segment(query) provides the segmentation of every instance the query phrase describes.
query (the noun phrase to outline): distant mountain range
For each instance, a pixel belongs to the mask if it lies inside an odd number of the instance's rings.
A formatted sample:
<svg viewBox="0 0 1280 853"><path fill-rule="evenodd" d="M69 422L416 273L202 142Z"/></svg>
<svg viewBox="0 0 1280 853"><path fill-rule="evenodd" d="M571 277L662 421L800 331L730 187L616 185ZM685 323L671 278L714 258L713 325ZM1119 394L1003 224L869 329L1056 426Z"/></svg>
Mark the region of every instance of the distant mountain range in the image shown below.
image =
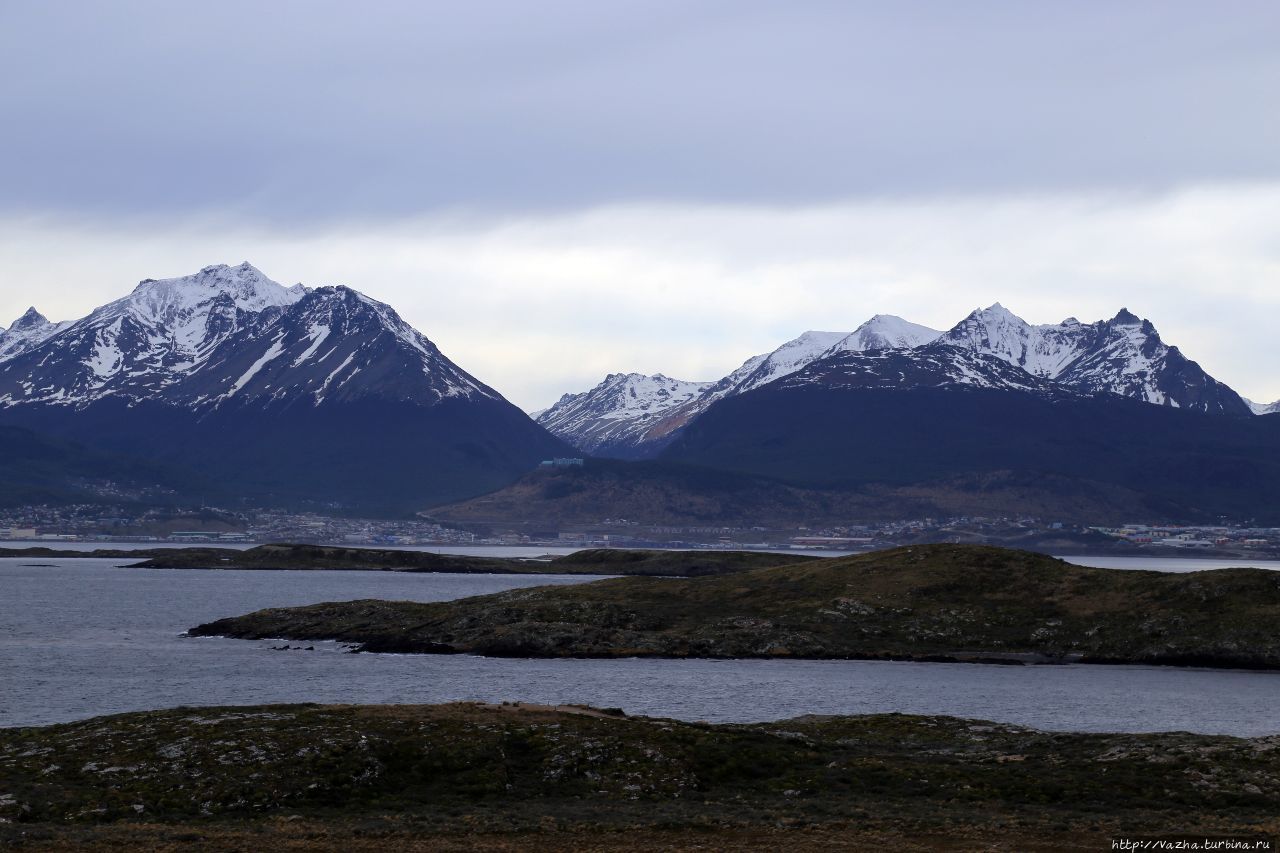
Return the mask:
<svg viewBox="0 0 1280 853"><path fill-rule="evenodd" d="M449 359L387 306L347 287L281 286L247 263L209 267L183 278L143 281L130 293L73 322L52 323L32 309L0 334L0 503L189 500L194 496L222 505L310 508L325 512L394 515L451 504L458 519L538 511L546 519L648 515L667 524L688 516L724 523L765 517L789 521L929 513L1020 513L1100 520L1119 514L1151 519L1280 518L1280 426L1279 405L1252 405L1162 340L1152 324L1124 310L1108 321L1031 326L998 305L974 312L946 332L880 314L850 333L810 331L715 381L689 382L658 375L613 374L591 391L567 396L533 420ZM543 459L576 455L632 460L537 472Z"/></svg>
<svg viewBox="0 0 1280 853"><path fill-rule="evenodd" d="M757 356L720 381L691 383L615 373L591 391L567 396L537 417L552 432L593 456L654 461L634 486L608 466L527 478L507 490L450 511L455 518L486 519L504 506L551 518L576 518L599 507L616 507L616 517L671 519L661 508L642 517L647 495L726 524L730 518L885 518L912 515L1034 515L1072 521L1257 519L1280 524L1280 416L1255 417L1280 407L1254 406L1161 339L1153 324L1123 309L1109 320L1032 326L999 305L975 311L945 333L881 314L849 334L811 331L767 355Z"/></svg>
<svg viewBox="0 0 1280 853"><path fill-rule="evenodd" d="M167 477L218 499L396 512L469 496L501 487L548 456L570 451L493 390L463 371L387 306L346 287L283 287L247 264L210 266L188 277L142 281L133 292L72 323L51 323L32 309L0 336L0 424L26 429L118 458L145 459L170 471Z"/></svg>
<svg viewBox="0 0 1280 853"><path fill-rule="evenodd" d="M813 366L811 375L829 383L842 381L903 391L944 381L951 386L998 387L1089 396L1118 396L1167 407L1241 417L1277 409L1250 404L1226 385L1212 378L1176 348L1165 344L1152 324L1122 309L1113 319L1086 324L1071 318L1057 325L1031 325L998 304L972 313L945 333L892 316L878 314L850 334L809 331L768 354L755 356L720 381L692 382L633 374L611 374L601 384L585 392L565 395L553 406L537 414L538 423L587 454L626 459L656 458L685 428L717 401L749 392Z"/></svg>
<svg viewBox="0 0 1280 853"><path fill-rule="evenodd" d="M535 414L537 422L586 454L625 459L654 458L684 427L718 400L757 388L788 375L829 353L916 346L937 338L941 333L889 315L877 315L852 333L809 331L766 354L751 357L726 377L712 382L689 382L639 374L611 374L599 385L584 393L564 395L554 406Z"/></svg>

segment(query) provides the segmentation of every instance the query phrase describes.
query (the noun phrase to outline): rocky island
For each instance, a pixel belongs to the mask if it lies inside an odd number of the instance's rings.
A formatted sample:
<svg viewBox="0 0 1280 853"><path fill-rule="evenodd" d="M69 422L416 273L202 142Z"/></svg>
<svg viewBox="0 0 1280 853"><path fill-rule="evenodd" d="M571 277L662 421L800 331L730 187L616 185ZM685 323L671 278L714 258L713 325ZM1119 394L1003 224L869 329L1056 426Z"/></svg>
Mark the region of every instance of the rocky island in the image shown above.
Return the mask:
<svg viewBox="0 0 1280 853"><path fill-rule="evenodd" d="M367 651L474 654L525 657L679 657L946 660L1017 663L1062 662L1127 663L1280 669L1280 573L1255 568L1173 573L1086 568L1035 553L980 546L928 545L758 569L714 578L621 578L571 586L539 587L438 603L365 600L266 610L196 626L190 635L344 641Z"/></svg>
<svg viewBox="0 0 1280 853"><path fill-rule="evenodd" d="M68 551L42 547L19 549L0 549L0 557L146 559L132 564L129 568L188 569L397 571L413 573L550 574L625 575L691 577L726 574L766 567L793 564L821 558L812 556L781 553L741 551L676 551L602 548L586 549L571 554L542 558L472 556L401 550L282 543L259 545L245 550L213 547L161 548L138 550L100 549L89 551Z"/></svg>
<svg viewBox="0 0 1280 853"><path fill-rule="evenodd" d="M37 850L343 850L657 850L1005 849L1012 850L1106 849L1109 837L1171 831L1263 837L1280 829L1280 737L1240 738L1177 733L1123 734L1050 733L985 721L902 715L811 717L748 725L691 723L589 708L464 704L434 706L273 706L176 709L126 714L40 728L0 729L0 846Z"/></svg>

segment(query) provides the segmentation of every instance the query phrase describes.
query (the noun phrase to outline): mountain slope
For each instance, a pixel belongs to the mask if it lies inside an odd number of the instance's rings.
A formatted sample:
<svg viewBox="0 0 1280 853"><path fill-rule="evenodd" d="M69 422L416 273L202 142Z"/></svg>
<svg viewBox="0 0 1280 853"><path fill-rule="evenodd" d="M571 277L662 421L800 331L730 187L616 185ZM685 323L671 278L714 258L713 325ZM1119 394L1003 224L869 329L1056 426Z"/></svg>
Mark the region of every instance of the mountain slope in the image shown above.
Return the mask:
<svg viewBox="0 0 1280 853"><path fill-rule="evenodd" d="M0 421L79 441L88 446L183 467L213 479L218 499L397 512L489 491L511 481L546 457L565 453L568 449L491 389L466 373L385 305L346 287L283 288L246 263L237 267L215 266L183 278L141 282L131 295L102 307L31 348L0 361Z"/></svg>
<svg viewBox="0 0 1280 853"><path fill-rule="evenodd" d="M1271 418L1226 418L1201 412L1150 405L1112 395L1081 395L1034 376L997 357L937 343L912 351L832 355L781 381L716 403L686 428L659 458L672 462L777 479L800 487L846 489L914 487L927 496L929 487L999 472L1016 482L1041 483L1042 505L1069 505L1074 490L1113 489L1140 496L1148 519L1202 521L1224 516L1280 521L1280 423Z"/></svg>
<svg viewBox="0 0 1280 853"><path fill-rule="evenodd" d="M1280 400L1270 404L1261 404L1246 400L1246 403L1254 414L1260 415L1280 413Z"/></svg>
<svg viewBox="0 0 1280 853"><path fill-rule="evenodd" d="M61 505L76 503L119 503L138 502L169 503L173 486L183 481L183 476L147 461L125 458L91 450L73 442L51 438L28 430L0 425L0 506Z"/></svg>

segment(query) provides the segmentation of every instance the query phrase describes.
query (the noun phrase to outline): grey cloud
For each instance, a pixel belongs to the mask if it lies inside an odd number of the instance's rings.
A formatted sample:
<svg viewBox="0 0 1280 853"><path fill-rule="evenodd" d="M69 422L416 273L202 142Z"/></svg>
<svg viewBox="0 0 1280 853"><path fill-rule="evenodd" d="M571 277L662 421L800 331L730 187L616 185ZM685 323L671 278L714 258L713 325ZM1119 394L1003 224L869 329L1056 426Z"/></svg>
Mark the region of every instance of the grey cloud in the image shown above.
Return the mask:
<svg viewBox="0 0 1280 853"><path fill-rule="evenodd" d="M52 212L140 217L216 211L276 223L352 217L394 217L445 208L523 209L653 201L801 204L870 196L1096 188L1157 189L1203 181L1280 178L1280 115L1270 104L1280 86L1280 6L1270 2L846 2L628 2L481 0L467 3L8 3L0 8L0 99L6 130L0 142L0 213Z"/></svg>

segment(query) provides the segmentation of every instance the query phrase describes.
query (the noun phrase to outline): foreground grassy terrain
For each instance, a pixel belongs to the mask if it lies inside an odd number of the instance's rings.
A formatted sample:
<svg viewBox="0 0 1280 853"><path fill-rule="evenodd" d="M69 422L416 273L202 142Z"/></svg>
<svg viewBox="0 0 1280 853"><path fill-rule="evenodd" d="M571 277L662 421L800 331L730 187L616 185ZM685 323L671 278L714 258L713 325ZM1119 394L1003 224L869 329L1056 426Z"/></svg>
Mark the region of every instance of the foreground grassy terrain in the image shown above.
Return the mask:
<svg viewBox="0 0 1280 853"><path fill-rule="evenodd" d="M687 579L626 578L566 587L542 587L432 604L366 600L261 611L197 626L190 633L248 638L331 639L361 644L364 650L550 657L561 656L775 657L1124 662L1280 669L1280 573L1249 568L1177 574L1084 568L1038 554L979 546L927 545L755 570L728 576Z"/></svg>
<svg viewBox="0 0 1280 853"><path fill-rule="evenodd" d="M1275 833L1280 822L1280 736L1246 739L1178 734L1142 735L1053 734L981 721L896 715L808 718L756 725L714 725L631 717L596 709L457 704L438 706L285 706L185 709L121 715L50 727L0 730L0 845L86 849L360 849L417 844L419 849L819 849L890 841L905 848L1100 849L1109 835L1163 832Z"/></svg>

